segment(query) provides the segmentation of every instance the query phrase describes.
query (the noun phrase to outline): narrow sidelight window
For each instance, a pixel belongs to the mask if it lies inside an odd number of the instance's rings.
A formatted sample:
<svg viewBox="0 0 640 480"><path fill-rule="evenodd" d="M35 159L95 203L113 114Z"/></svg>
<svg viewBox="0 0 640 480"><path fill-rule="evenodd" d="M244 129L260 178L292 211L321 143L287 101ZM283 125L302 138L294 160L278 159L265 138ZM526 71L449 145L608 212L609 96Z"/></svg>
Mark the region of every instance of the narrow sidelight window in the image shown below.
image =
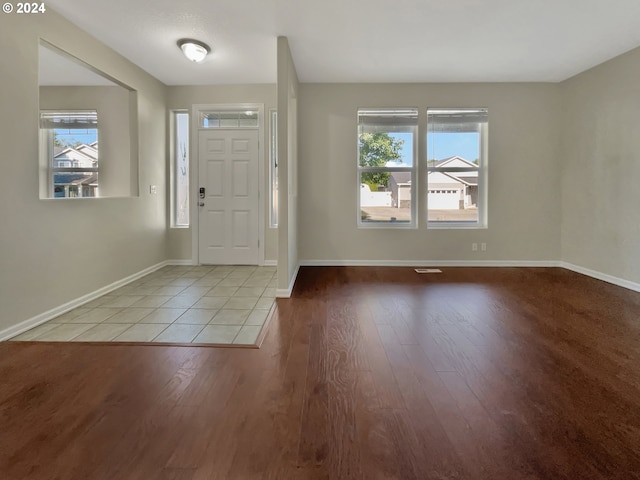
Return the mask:
<svg viewBox="0 0 640 480"><path fill-rule="evenodd" d="M269 198L270 204L269 208L270 216L270 227L275 228L278 226L278 165L277 150L278 146L277 141L277 110L270 110L270 142L269 149L270 167L269 171L270 179L270 194Z"/></svg>
<svg viewBox="0 0 640 480"><path fill-rule="evenodd" d="M189 113L176 111L173 122L174 130L173 134L174 138L173 144L174 148L173 156L174 160L173 165L173 227L189 227Z"/></svg>

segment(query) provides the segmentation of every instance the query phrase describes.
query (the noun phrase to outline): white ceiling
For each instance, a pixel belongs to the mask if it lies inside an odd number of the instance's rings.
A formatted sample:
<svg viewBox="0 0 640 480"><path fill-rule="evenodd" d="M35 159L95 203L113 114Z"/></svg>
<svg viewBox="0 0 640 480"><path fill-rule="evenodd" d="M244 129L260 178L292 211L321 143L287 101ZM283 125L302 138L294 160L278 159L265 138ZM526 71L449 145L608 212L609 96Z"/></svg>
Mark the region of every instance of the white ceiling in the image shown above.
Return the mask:
<svg viewBox="0 0 640 480"><path fill-rule="evenodd" d="M300 81L305 82L483 82L560 81L640 45L640 0L632 0L243 0L121 0L99 1L75 0L48 0L46 4L168 85L271 83L276 81L276 36L287 35ZM196 38L209 44L214 52L203 64L190 64L175 44L182 37Z"/></svg>

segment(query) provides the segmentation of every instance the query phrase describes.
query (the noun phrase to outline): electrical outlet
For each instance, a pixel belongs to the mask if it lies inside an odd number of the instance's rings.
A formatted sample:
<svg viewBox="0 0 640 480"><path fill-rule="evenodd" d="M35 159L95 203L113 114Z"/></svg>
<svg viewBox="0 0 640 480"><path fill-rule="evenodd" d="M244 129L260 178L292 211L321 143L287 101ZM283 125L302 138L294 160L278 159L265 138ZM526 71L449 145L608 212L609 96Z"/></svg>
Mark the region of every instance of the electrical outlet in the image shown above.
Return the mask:
<svg viewBox="0 0 640 480"><path fill-rule="evenodd" d="M154 194L154 196L157 192L157 186L155 185L150 185L150 194Z"/></svg>
<svg viewBox="0 0 640 480"><path fill-rule="evenodd" d="M473 251L477 251L478 249L478 244L476 243L472 243L472 245L471 250Z"/></svg>
<svg viewBox="0 0 640 480"><path fill-rule="evenodd" d="M484 241L482 244L481 242L481 251L483 251L483 252L487 250L487 245Z"/></svg>

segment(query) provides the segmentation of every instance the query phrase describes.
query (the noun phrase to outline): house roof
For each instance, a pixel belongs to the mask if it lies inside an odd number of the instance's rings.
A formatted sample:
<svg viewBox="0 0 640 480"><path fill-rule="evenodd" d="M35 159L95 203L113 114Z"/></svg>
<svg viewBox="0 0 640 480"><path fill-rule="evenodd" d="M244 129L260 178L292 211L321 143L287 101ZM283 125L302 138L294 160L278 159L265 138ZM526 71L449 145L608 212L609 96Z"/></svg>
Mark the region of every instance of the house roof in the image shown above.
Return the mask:
<svg viewBox="0 0 640 480"><path fill-rule="evenodd" d="M407 184L411 182L411 172L393 172L392 171L391 176L397 184Z"/></svg>
<svg viewBox="0 0 640 480"><path fill-rule="evenodd" d="M477 177L475 178L475 182L472 183L473 179L473 177L469 178L470 177L461 177L454 174L449 173L445 172L442 172L442 174L454 180L455 181L459 182L468 186L475 185L477 185Z"/></svg>
<svg viewBox="0 0 640 480"><path fill-rule="evenodd" d="M468 185L477 185L478 183L478 179L477 175L475 176L462 175L449 174L449 175L454 177L467 184ZM465 174L469 172L464 172Z"/></svg>
<svg viewBox="0 0 640 480"><path fill-rule="evenodd" d="M429 166L440 168L449 165L450 167L452 163L464 163L460 166L469 167L473 167L478 168L478 165L460 156L452 156L444 159L438 160L434 162L429 161Z"/></svg>
<svg viewBox="0 0 640 480"><path fill-rule="evenodd" d="M454 156L436 161L435 163L430 165L446 171L447 165L454 169L453 164L459 164L456 168L465 167L473 167L477 171L463 172L447 172L447 171L438 172L430 171L429 176L433 173L447 177L455 183L460 183L469 186L477 185L478 183L477 173L478 165L475 164L459 156ZM411 181L411 172L391 172L391 176L396 184L409 184Z"/></svg>
<svg viewBox="0 0 640 480"><path fill-rule="evenodd" d="M56 173L54 176L54 185L86 185L97 184L98 180L96 179L98 178L97 173L85 174L87 173Z"/></svg>
<svg viewBox="0 0 640 480"><path fill-rule="evenodd" d="M97 147L94 147L92 143L91 145L84 144L77 147L76 146L76 150L96 160L98 159L98 154Z"/></svg>
<svg viewBox="0 0 640 480"><path fill-rule="evenodd" d="M57 159L72 158L77 160L79 156L80 157L90 161L96 161L98 158L98 152L96 147L92 145L83 144L76 147L54 147L54 158Z"/></svg>

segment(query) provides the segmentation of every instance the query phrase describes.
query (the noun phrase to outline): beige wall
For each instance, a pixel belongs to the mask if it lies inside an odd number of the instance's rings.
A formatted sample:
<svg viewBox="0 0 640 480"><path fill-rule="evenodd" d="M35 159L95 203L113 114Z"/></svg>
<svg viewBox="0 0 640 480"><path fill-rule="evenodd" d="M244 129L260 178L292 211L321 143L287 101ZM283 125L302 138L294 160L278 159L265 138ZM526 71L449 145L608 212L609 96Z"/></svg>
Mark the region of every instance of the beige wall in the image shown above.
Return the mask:
<svg viewBox="0 0 640 480"><path fill-rule="evenodd" d="M299 212L300 258L304 261L362 262L451 260L460 261L554 261L560 258L560 182L558 161L560 130L560 86L549 84L301 84L299 100L300 114L300 155ZM488 228L473 230L428 230L422 217L418 229L357 229L356 197L359 191L356 175L357 143L356 115L358 107L419 107L424 133L426 107L489 107ZM471 252L471 242L487 242L487 252Z"/></svg>
<svg viewBox="0 0 640 480"><path fill-rule="evenodd" d="M45 15L0 15L0 102L3 114L0 118L1 161L3 169L0 181L0 332L40 314L144 269L166 259L165 138L165 86L49 9ZM140 196L131 198L56 200L40 200L38 192L38 54L39 36L138 90ZM158 195L149 195L149 184L158 185Z"/></svg>
<svg viewBox="0 0 640 480"><path fill-rule="evenodd" d="M269 215L268 193L269 189L269 109L276 108L276 85L226 85L204 86L176 86L168 87L167 105L169 110L186 110L191 113L192 106L196 104L255 103L265 104L264 136L261 142L261 147L264 152L264 181L262 187L262 197L264 201L264 207L265 229L264 233L265 243L265 261L275 261L277 257L277 229L270 228L268 223ZM169 259L192 260L192 245L191 228L171 228L169 232ZM195 160L193 147L190 150L192 166Z"/></svg>
<svg viewBox="0 0 640 480"><path fill-rule="evenodd" d="M563 103L563 140L561 153L563 208L562 235L562 258L565 262L638 283L640 279L640 207L638 181L640 174L640 48L629 52L562 83Z"/></svg>
<svg viewBox="0 0 640 480"><path fill-rule="evenodd" d="M0 333L26 320L167 259L191 259L191 236L189 230L167 230L167 109L190 109L196 103L265 103L265 112L277 104L279 115L280 188L280 232L266 228L266 259L279 258L279 291L287 290L299 261L349 262L412 261L530 261L561 260L631 281L640 282L640 267L635 249L640 236L635 179L640 177L640 136L635 132L639 113L640 48L560 84L299 84L286 38L278 39L278 89L273 85L190 87L167 87L50 10L44 16L0 16L0 102L3 112L0 122L3 174L0 178ZM356 229L356 112L358 107L418 106L421 110L423 127L425 107L476 106L489 107L489 228L480 230L428 230L422 217L418 230ZM139 197L67 200L39 200L38 190L38 43L40 37L81 59L137 90L139 136L131 140L139 145ZM471 252L471 242L487 242L487 252ZM157 195L149 195L149 185L157 185Z"/></svg>
<svg viewBox="0 0 640 480"><path fill-rule="evenodd" d="M131 158L130 126L129 111L130 92L123 87L115 86L44 86L39 88L40 94L40 108L54 110L60 109L81 110L96 110L98 114L99 168L99 191L101 197L138 195L137 189L133 194L131 188L131 162L137 162L137 158Z"/></svg>
<svg viewBox="0 0 640 480"><path fill-rule="evenodd" d="M299 108L298 99L300 86L290 50L288 41L286 37L278 37L278 83L277 87L278 115L278 217L279 221L278 244L278 296L287 296L290 292L291 282L295 278L299 261L299 221L298 217L299 207L298 189L299 185L299 163L298 148Z"/></svg>

